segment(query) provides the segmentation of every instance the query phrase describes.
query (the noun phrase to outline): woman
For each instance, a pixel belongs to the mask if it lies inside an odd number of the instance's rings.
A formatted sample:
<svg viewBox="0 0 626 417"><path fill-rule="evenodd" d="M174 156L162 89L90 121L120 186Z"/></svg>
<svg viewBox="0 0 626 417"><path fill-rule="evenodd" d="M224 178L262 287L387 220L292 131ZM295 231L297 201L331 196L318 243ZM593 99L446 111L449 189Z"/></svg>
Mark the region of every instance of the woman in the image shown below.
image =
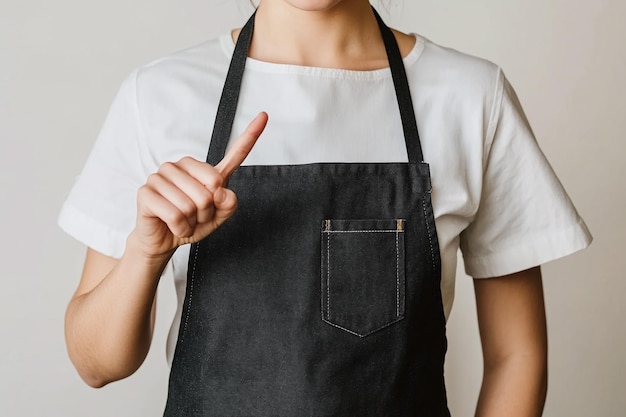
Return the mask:
<svg viewBox="0 0 626 417"><path fill-rule="evenodd" d="M96 388L134 373L146 356L152 335L156 286L166 265L171 259L179 293L179 327L174 326L172 340L176 340L166 415L320 415L448 415L444 385L445 319L451 308L457 250L462 248L466 270L474 279L486 370L477 415L533 416L541 414L546 392L546 336L540 264L588 246L590 235L539 150L513 91L498 66L440 47L421 37L388 30L366 0L264 0L243 30L136 69L121 88L86 167L61 213L60 226L89 246L81 281L67 311L66 334L69 355L84 380Z"/></svg>

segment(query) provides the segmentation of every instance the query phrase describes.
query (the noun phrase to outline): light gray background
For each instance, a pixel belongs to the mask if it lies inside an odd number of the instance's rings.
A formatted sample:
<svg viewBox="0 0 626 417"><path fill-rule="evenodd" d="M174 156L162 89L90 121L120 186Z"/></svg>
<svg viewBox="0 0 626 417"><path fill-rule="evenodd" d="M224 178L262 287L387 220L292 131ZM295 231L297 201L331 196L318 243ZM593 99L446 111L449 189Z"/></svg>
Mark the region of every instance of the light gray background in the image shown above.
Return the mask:
<svg viewBox="0 0 626 417"><path fill-rule="evenodd" d="M0 416L158 416L162 411L166 395L165 334L174 309L173 285L169 276L161 284L157 331L150 355L137 375L96 391L82 384L66 357L63 336L64 308L76 285L85 249L58 230L55 224L59 207L83 164L114 95L123 78L137 65L203 41L240 25L251 11L244 0L148 0L95 2L72 0L0 0L0 198L1 246L0 255ZM545 416L626 416L626 343L624 298L626 293L624 242L626 238L624 180L626 117L626 3L622 0L440 0L436 1L392 0L387 22L400 29L418 32L432 40L500 63L516 88L544 150L595 236L595 243L586 251L544 267L550 341L550 386ZM452 415L472 416L482 368L471 281L459 271L456 302L449 324L450 347L446 369Z"/></svg>

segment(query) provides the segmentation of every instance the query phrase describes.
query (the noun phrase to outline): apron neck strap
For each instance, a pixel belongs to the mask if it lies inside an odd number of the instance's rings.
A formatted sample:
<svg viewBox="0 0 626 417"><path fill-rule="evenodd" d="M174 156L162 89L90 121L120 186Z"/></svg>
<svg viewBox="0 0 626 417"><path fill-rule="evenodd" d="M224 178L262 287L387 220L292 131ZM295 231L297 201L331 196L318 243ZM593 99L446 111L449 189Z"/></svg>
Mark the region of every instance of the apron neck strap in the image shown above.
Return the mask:
<svg viewBox="0 0 626 417"><path fill-rule="evenodd" d="M213 131L206 162L215 166L224 156L231 133L235 115L246 62L254 29L256 11L243 27L239 35L230 64L218 107ZM402 57L393 32L386 25L376 10L372 8L377 20L385 46L393 81L400 113L408 156L409 163L423 162L423 157L414 109Z"/></svg>

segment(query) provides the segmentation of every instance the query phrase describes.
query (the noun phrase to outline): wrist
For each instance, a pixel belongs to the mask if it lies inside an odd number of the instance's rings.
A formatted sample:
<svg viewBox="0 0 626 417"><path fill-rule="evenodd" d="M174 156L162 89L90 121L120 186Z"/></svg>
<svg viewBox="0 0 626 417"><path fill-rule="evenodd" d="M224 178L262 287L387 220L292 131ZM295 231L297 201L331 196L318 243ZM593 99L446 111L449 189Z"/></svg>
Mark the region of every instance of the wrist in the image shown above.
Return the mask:
<svg viewBox="0 0 626 417"><path fill-rule="evenodd" d="M176 249L171 249L164 252L159 252L153 253L147 250L140 242L135 231L132 231L127 238L125 250L122 258L132 259L133 263L137 263L162 272Z"/></svg>

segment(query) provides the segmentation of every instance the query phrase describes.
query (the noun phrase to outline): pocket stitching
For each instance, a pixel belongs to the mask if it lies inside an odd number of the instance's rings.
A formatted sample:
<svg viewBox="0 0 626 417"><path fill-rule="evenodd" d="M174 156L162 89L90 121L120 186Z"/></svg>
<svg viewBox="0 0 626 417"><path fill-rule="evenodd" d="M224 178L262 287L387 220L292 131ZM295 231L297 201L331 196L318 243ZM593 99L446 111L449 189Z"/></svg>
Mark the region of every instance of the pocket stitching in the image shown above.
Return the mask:
<svg viewBox="0 0 626 417"><path fill-rule="evenodd" d="M326 318L322 310L322 320L330 325L362 338L374 333L402 320L403 317L400 312L400 294L399 253L399 234L404 232L404 228L400 229L396 228L395 230L389 229L355 230L330 230L331 219L324 221L324 228L321 233L326 234L326 275L327 273L326 282ZM389 322L364 334L360 334L352 330L348 329L330 321L330 242L330 237L331 233L395 233L396 255L396 317ZM402 221L404 224L404 219L396 219ZM322 258L322 266L324 260Z"/></svg>
<svg viewBox="0 0 626 417"><path fill-rule="evenodd" d="M395 238L396 248L396 308L396 318L399 318L400 314L400 288L399 265L399 232L396 228Z"/></svg>
<svg viewBox="0 0 626 417"><path fill-rule="evenodd" d="M381 330L394 324L402 320L402 317L396 317L395 319L387 323L364 334L360 334L354 331L341 326L326 319L323 319L324 322L334 327L342 330L359 337L363 338Z"/></svg>
<svg viewBox="0 0 626 417"><path fill-rule="evenodd" d="M330 233L327 233L327 257L326 261L327 265L327 281L326 285L327 293L327 310L326 308L327 319L330 320Z"/></svg>

